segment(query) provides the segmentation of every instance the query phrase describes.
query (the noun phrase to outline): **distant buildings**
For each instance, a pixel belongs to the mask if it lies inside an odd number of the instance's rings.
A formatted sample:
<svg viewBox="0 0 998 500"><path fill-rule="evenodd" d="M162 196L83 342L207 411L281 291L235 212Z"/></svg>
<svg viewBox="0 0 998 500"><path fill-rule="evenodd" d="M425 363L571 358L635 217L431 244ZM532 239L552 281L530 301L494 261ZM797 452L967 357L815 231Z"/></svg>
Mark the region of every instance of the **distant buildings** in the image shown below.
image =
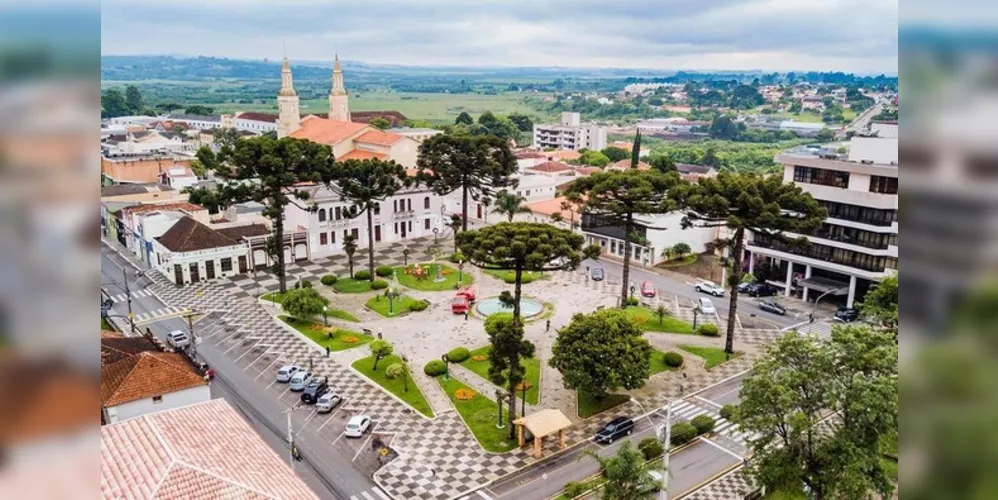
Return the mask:
<svg viewBox="0 0 998 500"><path fill-rule="evenodd" d="M533 131L533 146L543 149L551 148L556 149L577 151L582 149L599 150L605 148L607 143L607 132L605 128L595 124L581 124L580 113L563 112L560 124L535 124Z"/></svg>

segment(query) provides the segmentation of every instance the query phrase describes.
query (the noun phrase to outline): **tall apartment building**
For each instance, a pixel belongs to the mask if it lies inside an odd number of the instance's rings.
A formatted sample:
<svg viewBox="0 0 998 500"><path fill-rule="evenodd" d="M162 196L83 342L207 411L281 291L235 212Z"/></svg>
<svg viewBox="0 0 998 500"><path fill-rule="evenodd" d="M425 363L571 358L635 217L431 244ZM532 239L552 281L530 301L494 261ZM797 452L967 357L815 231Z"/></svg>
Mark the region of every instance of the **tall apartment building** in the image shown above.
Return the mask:
<svg viewBox="0 0 998 500"><path fill-rule="evenodd" d="M835 149L816 149L800 148L782 153L775 159L784 166L784 182L793 182L812 195L828 212L828 217L816 234L808 236L810 245L805 248L792 247L760 234L753 234L746 247L751 254L749 261L750 270L764 261L779 271L779 278L770 280L781 284L789 296L796 287L805 300L818 298L816 294L829 293L851 308L877 280L898 271L898 141L896 133L869 137L855 136L849 144L847 154L838 154Z"/></svg>
<svg viewBox="0 0 998 500"><path fill-rule="evenodd" d="M582 124L579 112L563 112L560 124L535 124L533 131L533 145L539 148L550 148L568 150L576 150L584 149L597 150L604 149L607 145L607 129L591 123Z"/></svg>

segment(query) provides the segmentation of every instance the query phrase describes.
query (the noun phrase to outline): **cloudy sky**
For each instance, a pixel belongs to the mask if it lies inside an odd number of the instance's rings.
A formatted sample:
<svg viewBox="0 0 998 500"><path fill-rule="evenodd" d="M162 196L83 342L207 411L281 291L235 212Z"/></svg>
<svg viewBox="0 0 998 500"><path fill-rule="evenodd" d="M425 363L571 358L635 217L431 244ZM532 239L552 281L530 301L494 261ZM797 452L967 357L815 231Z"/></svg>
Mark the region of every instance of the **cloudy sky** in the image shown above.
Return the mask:
<svg viewBox="0 0 998 500"><path fill-rule="evenodd" d="M336 49L344 59L369 63L424 65L620 67L625 68L692 69L833 70L861 72L897 72L898 0L374 0L370 1L272 0L172 0L168 2L136 2L132 0L101 0L102 54L179 54L258 59L280 57L284 49L293 60L329 60Z"/></svg>

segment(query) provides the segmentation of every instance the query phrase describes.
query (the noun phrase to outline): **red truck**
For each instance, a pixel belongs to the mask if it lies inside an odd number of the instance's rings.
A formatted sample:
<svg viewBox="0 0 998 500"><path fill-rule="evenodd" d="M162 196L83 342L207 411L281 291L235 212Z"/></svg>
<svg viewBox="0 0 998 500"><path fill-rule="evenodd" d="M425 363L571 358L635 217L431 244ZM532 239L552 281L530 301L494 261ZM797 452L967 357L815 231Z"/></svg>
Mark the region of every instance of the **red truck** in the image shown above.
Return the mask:
<svg viewBox="0 0 998 500"><path fill-rule="evenodd" d="M464 314L469 311L472 302L476 301L476 289L472 286L467 286L462 288L458 289L452 302L452 312L455 314Z"/></svg>

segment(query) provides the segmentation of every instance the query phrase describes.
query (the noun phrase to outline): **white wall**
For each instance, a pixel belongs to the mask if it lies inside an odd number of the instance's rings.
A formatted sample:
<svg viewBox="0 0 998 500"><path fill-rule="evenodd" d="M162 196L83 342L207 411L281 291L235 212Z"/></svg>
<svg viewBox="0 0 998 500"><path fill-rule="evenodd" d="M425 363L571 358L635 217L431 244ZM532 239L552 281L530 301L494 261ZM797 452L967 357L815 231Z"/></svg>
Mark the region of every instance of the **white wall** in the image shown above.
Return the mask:
<svg viewBox="0 0 998 500"><path fill-rule="evenodd" d="M104 409L108 425L148 414L181 407L197 403L209 401L211 397L209 385L202 386L194 387L175 392L164 394L159 402L154 402L154 398L147 398Z"/></svg>
<svg viewBox="0 0 998 500"><path fill-rule="evenodd" d="M412 138L407 137L392 145L390 151L390 159L406 167L415 167L417 162L418 156L419 142Z"/></svg>
<svg viewBox="0 0 998 500"><path fill-rule="evenodd" d="M180 265L182 273L182 283L187 284L192 282L190 267L190 263L197 263L199 277L201 281L208 281L207 268L210 264L214 269L214 279L233 276L239 274L239 257L244 256L248 258L248 246L244 244L191 252L177 253L171 252L156 240L153 244L153 253L150 263L172 282L176 284L176 278L174 272L174 265ZM229 271L222 271L221 262L222 258L231 258L232 266Z"/></svg>

